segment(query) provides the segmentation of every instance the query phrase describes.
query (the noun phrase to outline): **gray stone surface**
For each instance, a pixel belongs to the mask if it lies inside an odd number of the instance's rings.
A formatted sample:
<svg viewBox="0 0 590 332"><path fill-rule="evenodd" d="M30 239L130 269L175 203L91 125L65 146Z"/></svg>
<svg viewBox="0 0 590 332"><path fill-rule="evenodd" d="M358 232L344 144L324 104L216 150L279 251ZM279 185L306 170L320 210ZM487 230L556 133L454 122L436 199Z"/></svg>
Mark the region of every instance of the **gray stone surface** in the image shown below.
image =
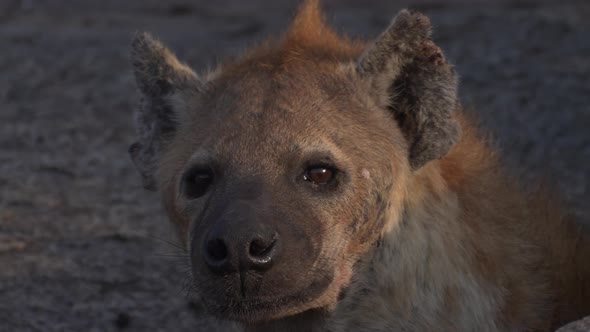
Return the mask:
<svg viewBox="0 0 590 332"><path fill-rule="evenodd" d="M161 38L191 64L202 69L252 43L284 29L295 2L220 0L216 1L14 0L0 1L0 330L5 331L199 331L210 331L210 320L202 317L200 305L187 303L182 292L187 266L178 249L165 241L175 241L161 210L157 196L144 191L125 151L133 139L131 115L138 98L128 62L129 45L133 31L148 30ZM516 174L527 180L533 174L547 175L563 195L566 205L582 222L589 223L590 153L590 3L586 1L420 1L411 2L432 17L436 41L441 44L460 74L463 99L490 131ZM375 36L407 1L326 1L327 16L339 29L357 36Z"/></svg>

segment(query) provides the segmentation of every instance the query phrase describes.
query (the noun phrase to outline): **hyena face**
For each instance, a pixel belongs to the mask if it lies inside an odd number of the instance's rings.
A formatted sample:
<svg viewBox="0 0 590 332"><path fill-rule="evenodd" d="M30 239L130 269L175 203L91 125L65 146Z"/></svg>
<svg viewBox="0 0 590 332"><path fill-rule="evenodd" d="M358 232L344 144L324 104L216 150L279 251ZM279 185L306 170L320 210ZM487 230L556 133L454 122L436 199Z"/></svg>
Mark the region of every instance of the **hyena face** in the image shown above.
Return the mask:
<svg viewBox="0 0 590 332"><path fill-rule="evenodd" d="M160 190L167 211L190 255L195 289L212 313L223 317L252 322L279 318L312 309L328 309L335 306L340 291L348 284L358 259L376 243L383 232L394 227L402 210L405 185L414 170L445 153L457 135L456 125L449 115L455 106L454 78L439 49L428 40L429 24L424 16L403 11L375 45L362 54L362 47L341 39L324 26L313 2L307 2L285 37L278 45L261 47L205 78L200 78L159 43L146 35L139 35L134 43L133 58L138 84L145 97L137 119L140 140L131 147L130 152L148 188Z"/></svg>
<svg viewBox="0 0 590 332"><path fill-rule="evenodd" d="M381 230L388 197L384 197L396 180L391 174L404 175L403 138L387 115L372 108L356 95L354 79L334 68L328 71L314 66L301 68L294 73L259 68L246 70L213 79L206 90L175 105L184 114L193 114L179 122L178 133L171 141L161 164L162 187L172 219L183 228L182 234L190 249L193 277L210 308L226 315L257 319L292 313L314 307L333 304L341 287L348 279L355 258L376 240ZM374 112L373 116L363 116L367 112Z"/></svg>

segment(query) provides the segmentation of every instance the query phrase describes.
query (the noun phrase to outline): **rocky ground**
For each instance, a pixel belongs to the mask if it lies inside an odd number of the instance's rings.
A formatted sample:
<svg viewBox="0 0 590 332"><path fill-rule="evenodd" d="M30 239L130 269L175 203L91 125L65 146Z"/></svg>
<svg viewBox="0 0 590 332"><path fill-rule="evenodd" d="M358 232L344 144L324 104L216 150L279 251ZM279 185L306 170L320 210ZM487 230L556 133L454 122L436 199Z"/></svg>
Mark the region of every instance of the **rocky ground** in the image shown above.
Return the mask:
<svg viewBox="0 0 590 332"><path fill-rule="evenodd" d="M161 38L194 67L202 69L260 39L284 29L295 5L293 1L180 1L2 0L0 10L0 331L185 331L205 330L210 324L198 304L189 304L183 295L185 263L175 255L179 250L167 241L174 241L155 195L144 191L127 155L127 147L133 140L131 115L138 99L129 64L129 45L133 32L146 30ZM435 27L435 38L460 73L463 99L495 137L514 173L526 179L533 174L549 175L562 194L569 209L583 222L590 226L590 48L590 3L586 1L469 1L419 0L410 4L430 15ZM409 4L405 1L379 1L325 0L329 20L341 30L357 36L374 36L384 29L397 10Z"/></svg>

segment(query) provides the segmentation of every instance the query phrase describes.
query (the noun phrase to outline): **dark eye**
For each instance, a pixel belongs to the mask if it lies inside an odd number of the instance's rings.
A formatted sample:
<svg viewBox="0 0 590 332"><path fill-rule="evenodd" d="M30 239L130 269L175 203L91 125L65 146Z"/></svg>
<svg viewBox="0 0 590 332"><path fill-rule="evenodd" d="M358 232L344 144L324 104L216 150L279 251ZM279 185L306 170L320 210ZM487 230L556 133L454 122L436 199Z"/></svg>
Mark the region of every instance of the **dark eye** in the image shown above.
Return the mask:
<svg viewBox="0 0 590 332"><path fill-rule="evenodd" d="M213 180L213 172L209 169L195 168L190 170L184 175L181 187L182 193L187 197L191 199L195 199L200 197L204 195L207 191L211 184Z"/></svg>
<svg viewBox="0 0 590 332"><path fill-rule="evenodd" d="M311 167L306 170L304 177L305 180L317 185L324 185L330 183L334 176L335 172L332 168L326 167Z"/></svg>

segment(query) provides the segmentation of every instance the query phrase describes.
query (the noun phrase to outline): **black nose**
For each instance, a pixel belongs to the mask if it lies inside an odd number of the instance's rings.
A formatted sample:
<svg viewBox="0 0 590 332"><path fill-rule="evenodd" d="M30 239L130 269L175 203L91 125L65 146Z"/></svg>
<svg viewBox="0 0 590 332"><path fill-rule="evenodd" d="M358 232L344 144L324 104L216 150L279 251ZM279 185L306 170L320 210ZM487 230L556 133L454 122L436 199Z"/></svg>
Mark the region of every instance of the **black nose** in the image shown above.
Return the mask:
<svg viewBox="0 0 590 332"><path fill-rule="evenodd" d="M239 271L255 270L261 272L268 270L272 265L278 250L279 240L278 235L274 232L262 232L261 229L254 230L234 229L224 229L221 227L217 227L210 232L204 241L203 256L205 263L213 273L224 274Z"/></svg>

